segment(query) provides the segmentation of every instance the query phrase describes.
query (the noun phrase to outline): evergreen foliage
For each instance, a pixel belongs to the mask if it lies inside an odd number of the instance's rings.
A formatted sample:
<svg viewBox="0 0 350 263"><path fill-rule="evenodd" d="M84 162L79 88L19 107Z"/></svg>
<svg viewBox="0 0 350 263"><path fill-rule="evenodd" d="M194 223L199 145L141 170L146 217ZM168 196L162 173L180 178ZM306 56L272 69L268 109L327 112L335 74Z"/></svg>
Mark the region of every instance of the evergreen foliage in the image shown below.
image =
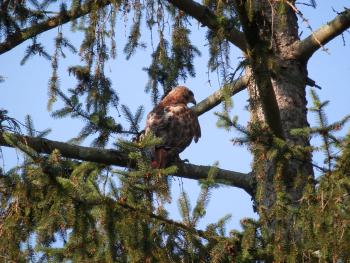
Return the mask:
<svg viewBox="0 0 350 263"><path fill-rule="evenodd" d="M321 102L315 91L311 90L314 105L309 109L316 114L319 126L292 130L293 135L310 137L315 136L321 137L323 144L318 147L296 147L295 145L287 144L278 138L274 138L265 128L259 125L253 126L248 129L238 124L237 117L231 119L228 112L216 113L219 118L218 125L227 129L233 127L244 135L240 138L235 138L233 143L246 144L250 147L256 143L264 150L266 157L277 160L275 165L277 170L275 180L277 200L273 208L268 211L266 215L262 216L255 226L255 232L249 236L255 242L254 249L262 249L258 253L254 252L247 253L251 260L261 257L267 260L273 258L280 262L346 262L350 259L348 251L349 237L349 182L348 158L349 138L349 133L344 138L334 135L343 129L350 119L348 115L339 121L328 125L326 118L325 108L329 102ZM278 169L288 160L306 161L303 156L310 151L323 151L325 167L315 164L313 166L321 172L316 181L310 180L304 190L303 196L297 209L291 205L286 195L285 184L283 180L283 174L279 175ZM283 236L283 229L288 228L282 225L278 228L280 233L276 232L271 240L270 233L264 233L262 221L272 217L276 219L277 224L292 215L295 233L302 236L299 244L294 240L286 240ZM259 202L259 189L257 189L256 202ZM269 245L265 247L259 247L265 244ZM255 151L260 148L255 146Z"/></svg>
<svg viewBox="0 0 350 263"><path fill-rule="evenodd" d="M170 190L172 176L179 168L175 165L162 169L152 169L152 151L162 141L148 134L141 137L140 124L145 111L142 105L133 114L128 105L121 104L116 87L112 85L106 70L107 60L116 58L115 25L120 14L130 30L123 52L128 60L140 48L146 48L141 32L146 26L150 33L153 50L151 64L143 67L150 77L145 90L150 93L155 104L180 81L195 76L194 58L202 53L191 41L191 16L171 4L177 1L153 0L73 0L67 3L54 0L9 0L0 2L0 41L16 42L18 38L31 39L20 64L27 64L35 54L51 60L52 73L48 85L48 109L54 118L80 118L86 124L70 143L81 143L88 138L92 138L92 147L105 147L113 143L114 148L127 156L129 162L125 168L67 158L54 148L49 155L37 152L26 143L23 131L30 137L44 138L51 130L36 131L31 116L26 116L24 125L8 115L5 109L0 110L1 143L15 148L24 154L23 161L8 171L0 170L0 261L11 262L244 262L350 262L350 132L343 138L336 134L346 128L350 115L329 125L325 111L328 102L321 102L315 91L311 90L313 106L310 110L316 114L318 126L292 129L289 134L306 140L318 136L322 142L321 146L300 145L275 134L267 124L257 120L245 127L238 123L238 117L231 117L232 103L228 86L239 70L247 69L259 72L248 81L266 85L266 78L276 80L284 69L272 54L275 46L266 39L260 39L267 27L267 15L258 18L256 10L261 6L251 5L251 0L238 8L244 1L204 0L200 17L210 28L207 33L209 55L208 70L217 72L223 86L221 92L223 111L217 114L219 127L240 132L241 137L233 139L233 143L247 146L257 158L252 165L254 176L254 206L260 217L258 221L244 217L241 221L242 231L233 230L228 233L225 226L231 215L227 215L199 231L199 221L204 218L212 189L219 186L214 182L218 172L218 164L213 165L206 180L200 181L201 191L195 203L191 204L187 193L182 191L178 203L181 221L171 220L165 206L173 200ZM248 45L246 56L236 69L231 68L230 42L226 32L262 25L258 32L257 42L265 44L256 49ZM60 87L59 62L66 57L66 50L81 59L81 64L69 66L68 73L77 80L72 87ZM315 179L311 173L303 177L308 179L301 188L302 198L295 203L290 193L299 187L300 169L291 169L309 163L321 174ZM53 54L48 53L38 34L52 27L58 27ZM61 29L65 19L72 20L71 32L81 32L83 37L80 47L75 46ZM273 14L281 19L296 1L269 1L273 7ZM310 156L315 150L324 152L324 164L311 163ZM272 190L273 201L269 207L264 206L262 198L266 193L268 183ZM10 134L23 135L24 141L17 140ZM316 1L308 1L308 5L316 7ZM263 108L263 93L258 106ZM126 140L128 135L134 136L133 140ZM287 23L281 23L279 27L287 27ZM250 104L251 110L258 105ZM57 109L57 101L62 102ZM269 36L274 33L267 30Z"/></svg>

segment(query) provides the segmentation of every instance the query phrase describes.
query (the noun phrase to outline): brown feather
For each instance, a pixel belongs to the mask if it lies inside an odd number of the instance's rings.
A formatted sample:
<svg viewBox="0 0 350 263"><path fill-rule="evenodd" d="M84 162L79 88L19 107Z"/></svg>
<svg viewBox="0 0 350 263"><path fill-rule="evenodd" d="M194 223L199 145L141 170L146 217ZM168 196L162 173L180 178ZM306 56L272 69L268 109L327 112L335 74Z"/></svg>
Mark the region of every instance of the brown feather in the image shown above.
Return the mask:
<svg viewBox="0 0 350 263"><path fill-rule="evenodd" d="M190 145L193 138L196 143L201 136L201 131L197 116L187 105L190 102L195 103L194 97L192 91L185 87L179 86L169 92L153 110L148 114L146 124L145 133L153 133L153 135L162 139L162 144L156 147L154 153L154 161L158 164L158 168L163 168L178 159L179 159L179 155L184 149Z"/></svg>

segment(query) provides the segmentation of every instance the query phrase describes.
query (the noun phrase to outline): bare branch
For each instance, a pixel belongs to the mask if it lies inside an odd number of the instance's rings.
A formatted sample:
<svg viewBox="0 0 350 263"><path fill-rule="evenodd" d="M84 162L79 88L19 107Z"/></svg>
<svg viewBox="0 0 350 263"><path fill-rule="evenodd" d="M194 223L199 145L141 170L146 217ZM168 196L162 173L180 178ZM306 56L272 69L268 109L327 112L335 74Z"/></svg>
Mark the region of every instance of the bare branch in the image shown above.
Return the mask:
<svg viewBox="0 0 350 263"><path fill-rule="evenodd" d="M215 32L224 29L224 35L229 42L236 46L244 52L246 51L246 41L243 33L232 26L227 19L221 19L223 18L218 19L214 13L210 11L207 7L196 2L191 0L167 0L172 4L197 20L202 24L210 29Z"/></svg>
<svg viewBox="0 0 350 263"><path fill-rule="evenodd" d="M111 1L90 1L86 4L82 5L80 9L68 11L64 13L60 13L59 15L52 17L42 22L23 29L19 32L8 36L6 40L0 44L0 55L12 49L25 41L38 35L39 34L61 25L79 18L91 12L92 9L97 7L100 8L106 7L107 5L111 4Z"/></svg>
<svg viewBox="0 0 350 263"><path fill-rule="evenodd" d="M100 163L108 165L114 165L133 168L127 155L119 151L110 149L104 149L74 145L42 138L38 138L27 136L22 136L6 132L0 132L0 146L16 147L16 142L27 146L39 153L51 154L53 150L57 149L63 157L92 162ZM252 184L253 180L251 174L245 174L222 169L218 169L216 179L218 183L229 185L241 188L251 195L253 191ZM178 164L178 170L174 176L198 180L207 178L211 166L200 166L192 164Z"/></svg>
<svg viewBox="0 0 350 263"><path fill-rule="evenodd" d="M316 51L333 39L341 34L350 27L350 9L346 9L346 10L342 12L338 15L331 21L314 32L309 36L303 40L296 42L292 48L294 51L294 57L298 59L308 60L313 54Z"/></svg>
<svg viewBox="0 0 350 263"><path fill-rule="evenodd" d="M215 177L215 182L226 185L237 187L245 190L248 194L253 195L253 177L252 173L242 173L218 168L217 173ZM185 178L198 180L203 179L207 179L208 173L212 167L208 166L189 164L181 164L178 170L176 175ZM181 175L178 174L183 174Z"/></svg>
<svg viewBox="0 0 350 263"><path fill-rule="evenodd" d="M242 76L242 77L238 79L233 81L232 83L226 84L226 86L216 91L205 99L200 102L195 106L191 109L195 111L197 115L200 115L210 110L219 104L220 104L223 98L223 89L225 88L229 88L230 97L245 89L248 82L248 77L246 76Z"/></svg>

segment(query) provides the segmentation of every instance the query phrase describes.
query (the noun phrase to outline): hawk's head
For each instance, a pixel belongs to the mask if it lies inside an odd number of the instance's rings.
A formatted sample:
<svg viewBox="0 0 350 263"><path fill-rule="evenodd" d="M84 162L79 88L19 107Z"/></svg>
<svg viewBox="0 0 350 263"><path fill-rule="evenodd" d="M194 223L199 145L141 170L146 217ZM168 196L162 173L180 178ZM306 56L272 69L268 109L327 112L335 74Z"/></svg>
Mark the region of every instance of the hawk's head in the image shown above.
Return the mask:
<svg viewBox="0 0 350 263"><path fill-rule="evenodd" d="M162 99L162 103L167 104L165 105L173 104L177 104L181 103L182 104L186 104L191 103L196 104L196 100L195 100L193 92L186 87L184 86L177 86L177 87L173 89Z"/></svg>

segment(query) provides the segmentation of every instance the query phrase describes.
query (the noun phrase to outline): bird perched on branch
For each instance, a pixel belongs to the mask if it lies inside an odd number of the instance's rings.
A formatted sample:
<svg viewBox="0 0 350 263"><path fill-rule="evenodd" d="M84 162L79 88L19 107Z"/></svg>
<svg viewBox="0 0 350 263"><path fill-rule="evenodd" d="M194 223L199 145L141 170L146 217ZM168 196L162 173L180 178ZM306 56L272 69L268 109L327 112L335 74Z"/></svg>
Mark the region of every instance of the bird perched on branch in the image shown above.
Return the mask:
<svg viewBox="0 0 350 263"><path fill-rule="evenodd" d="M193 138L196 143L201 136L201 131L197 116L186 104L191 103L196 104L193 92L186 87L182 86L178 86L169 92L151 112L147 116L145 132L146 134L151 133L155 136L162 139L162 143L155 147L152 165L155 168L163 168L176 161L180 160L179 155L184 149L190 145Z"/></svg>

